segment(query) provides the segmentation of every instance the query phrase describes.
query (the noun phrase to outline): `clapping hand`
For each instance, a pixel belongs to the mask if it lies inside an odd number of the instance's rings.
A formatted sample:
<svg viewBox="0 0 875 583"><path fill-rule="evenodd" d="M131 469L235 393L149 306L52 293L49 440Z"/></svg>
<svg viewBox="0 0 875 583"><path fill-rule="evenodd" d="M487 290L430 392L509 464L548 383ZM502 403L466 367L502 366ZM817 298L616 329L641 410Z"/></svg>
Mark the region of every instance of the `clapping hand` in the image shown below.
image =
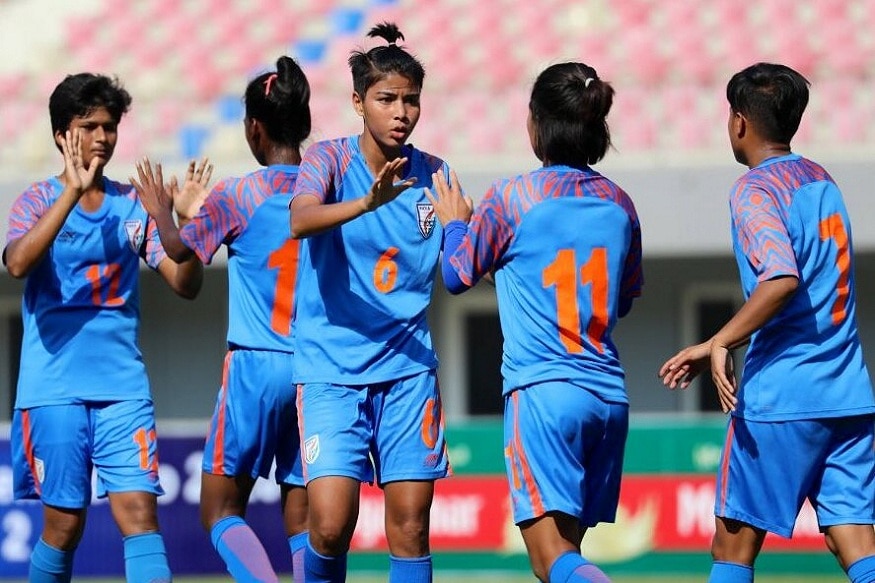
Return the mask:
<svg viewBox="0 0 875 583"><path fill-rule="evenodd" d="M209 194L208 186L213 172L213 166L209 159L205 158L198 164L193 160L189 162L184 183L180 187L175 176L171 178L169 185L170 194L172 198L174 209L181 221L191 220L198 212Z"/></svg>

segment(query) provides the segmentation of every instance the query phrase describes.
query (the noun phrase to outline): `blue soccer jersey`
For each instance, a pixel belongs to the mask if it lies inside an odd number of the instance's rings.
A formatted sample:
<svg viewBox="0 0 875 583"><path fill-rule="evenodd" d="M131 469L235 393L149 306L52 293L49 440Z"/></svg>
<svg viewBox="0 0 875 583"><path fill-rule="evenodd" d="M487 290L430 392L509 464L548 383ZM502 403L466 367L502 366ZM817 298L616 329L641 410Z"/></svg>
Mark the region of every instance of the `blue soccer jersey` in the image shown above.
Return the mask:
<svg viewBox="0 0 875 583"><path fill-rule="evenodd" d="M150 400L149 385L137 340L139 320L139 260L143 257L151 268L156 268L165 257L154 225L139 202L132 187L104 179L105 198L96 212L87 212L77 205L70 213L47 253L27 277L22 304L22 315L24 331L20 373L15 408L22 409L40 406L95 401ZM59 197L64 188L56 177L34 184L17 199L10 213L7 244L24 236Z"/></svg>
<svg viewBox="0 0 875 583"><path fill-rule="evenodd" d="M298 171L298 166L274 165L240 178L228 179L216 185L195 218L181 229L180 235L184 243L197 254L201 261L208 264L223 243L228 246L229 310L228 347L292 352L291 327L299 242L291 238L288 215L288 208Z"/></svg>
<svg viewBox="0 0 875 583"><path fill-rule="evenodd" d="M426 315L432 292L436 266L442 244L442 228L435 220L432 207L423 191L432 184L432 174L447 166L439 159L407 145L401 153L410 160L405 167L406 177L417 177L416 184L385 205L338 227L302 240L294 326L296 383L364 384L388 381L435 368L438 363L432 345ZM362 198L375 180L360 150L357 136L316 143L309 148L304 156L294 196L315 196L325 204Z"/></svg>
<svg viewBox="0 0 875 583"><path fill-rule="evenodd" d="M793 154L767 160L741 177L735 184L730 201L733 243L745 296L749 297L758 283L781 276L798 277L799 286L795 294L778 314L752 336L746 355L736 414L750 420L767 421L821 418L866 414L875 411L871 382L863 358L855 317L855 293L850 222L839 189L824 169L811 161Z"/></svg>
<svg viewBox="0 0 875 583"><path fill-rule="evenodd" d="M611 332L618 318L620 304L627 304L640 294L642 283L640 226L633 203L624 191L592 169L581 170L552 165L512 179L496 182L478 205L465 237L449 261L463 283L471 287L484 275L494 271L504 343L503 363L504 393L535 383L562 379L577 383L599 394L605 400L626 403L624 376Z"/></svg>

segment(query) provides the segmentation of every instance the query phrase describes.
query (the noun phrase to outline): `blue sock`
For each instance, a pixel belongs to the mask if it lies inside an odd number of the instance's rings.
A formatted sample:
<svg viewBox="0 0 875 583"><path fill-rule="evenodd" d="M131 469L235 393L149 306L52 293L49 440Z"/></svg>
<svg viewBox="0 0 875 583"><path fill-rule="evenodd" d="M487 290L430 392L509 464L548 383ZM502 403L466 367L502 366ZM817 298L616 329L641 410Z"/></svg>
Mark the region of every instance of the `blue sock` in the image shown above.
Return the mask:
<svg viewBox="0 0 875 583"><path fill-rule="evenodd" d="M431 555L409 558L403 558L390 555L390 566L388 583L432 583L432 560Z"/></svg>
<svg viewBox="0 0 875 583"><path fill-rule="evenodd" d="M168 583L173 580L167 560L165 548L162 536L157 532L146 533L128 536L123 538L126 581L130 583Z"/></svg>
<svg viewBox="0 0 875 583"><path fill-rule="evenodd" d="M611 581L604 572L579 554L573 551L568 551L557 558L551 567L549 573L549 583L608 583Z"/></svg>
<svg viewBox="0 0 875 583"><path fill-rule="evenodd" d="M50 546L40 537L34 548L31 556L29 572L29 583L67 583L71 581L73 556L75 551L63 551Z"/></svg>
<svg viewBox="0 0 875 583"><path fill-rule="evenodd" d="M347 553L336 557L322 556L313 549L308 540L305 550L304 565L305 581L308 583L342 583L346 580Z"/></svg>
<svg viewBox="0 0 875 583"><path fill-rule="evenodd" d="M306 531L292 536L288 538L289 545L291 550L292 562L292 583L304 583L304 557L307 544L308 534Z"/></svg>
<svg viewBox="0 0 875 583"><path fill-rule="evenodd" d="M238 583L278 583L278 578L261 543L253 531L241 517L234 515L222 518L211 527L210 536L213 545L225 563L228 571Z"/></svg>
<svg viewBox="0 0 875 583"><path fill-rule="evenodd" d="M752 566L714 560L708 581L708 583L752 583L754 580L754 570Z"/></svg>
<svg viewBox="0 0 875 583"><path fill-rule="evenodd" d="M870 583L875 582L875 555L871 555L856 561L849 566L847 573L851 583Z"/></svg>

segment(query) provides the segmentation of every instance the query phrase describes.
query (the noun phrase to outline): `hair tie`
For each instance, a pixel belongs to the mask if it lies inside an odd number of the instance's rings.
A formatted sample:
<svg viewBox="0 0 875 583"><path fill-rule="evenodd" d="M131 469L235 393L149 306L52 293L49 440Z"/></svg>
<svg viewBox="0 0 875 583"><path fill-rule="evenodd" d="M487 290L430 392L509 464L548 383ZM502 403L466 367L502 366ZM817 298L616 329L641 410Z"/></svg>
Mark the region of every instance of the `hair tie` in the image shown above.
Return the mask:
<svg viewBox="0 0 875 583"><path fill-rule="evenodd" d="M595 79L591 77L587 77L584 82L585 89L586 88L588 88L591 82Z"/></svg>
<svg viewBox="0 0 875 583"><path fill-rule="evenodd" d="M279 76L275 73L268 76L264 82L265 88L265 96L268 96L270 92L271 86L274 80Z"/></svg>

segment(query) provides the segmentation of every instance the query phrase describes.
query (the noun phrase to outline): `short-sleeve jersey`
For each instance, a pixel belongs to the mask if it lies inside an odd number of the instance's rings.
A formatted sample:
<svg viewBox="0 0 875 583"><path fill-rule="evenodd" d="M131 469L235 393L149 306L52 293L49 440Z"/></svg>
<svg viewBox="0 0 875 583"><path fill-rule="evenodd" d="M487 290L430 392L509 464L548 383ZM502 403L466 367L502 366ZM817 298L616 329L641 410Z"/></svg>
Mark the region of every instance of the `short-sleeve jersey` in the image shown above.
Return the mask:
<svg viewBox="0 0 875 583"><path fill-rule="evenodd" d="M494 272L504 344L502 371L505 393L535 383L562 379L580 384L612 402L627 402L623 371L611 332L618 318L619 305L640 295L643 282L641 263L641 230L632 200L617 185L590 168L582 170L564 166L551 166L493 184L477 208L462 242L450 260L461 281L470 287L488 272Z"/></svg>
<svg viewBox="0 0 875 583"><path fill-rule="evenodd" d="M303 239L301 245L294 328L296 382L325 382L339 384L365 384L389 381L436 368L437 362L426 317L444 233L423 190L431 186L433 173L446 167L442 160L407 145L401 155L408 158L404 178L417 177L417 182L392 201L338 227ZM358 136L315 143L305 152L294 196L314 196L326 204L363 198L375 180L358 145Z"/></svg>
<svg viewBox="0 0 875 583"><path fill-rule="evenodd" d="M839 189L825 170L814 162L793 154L767 160L741 177L734 186L730 199L732 239L745 297L749 297L760 282L783 276L794 276L800 281L797 291L780 312L752 336L746 355L736 415L753 420L786 420L834 417L875 412L871 381L864 362L855 317L855 292L850 221Z"/></svg>
<svg viewBox="0 0 875 583"><path fill-rule="evenodd" d="M207 265L223 243L228 249L229 307L228 344L230 348L292 352L291 325L299 243L291 238L288 209L298 170L297 166L273 165L240 178L227 179L216 185L193 220L180 230L181 239Z"/></svg>
<svg viewBox="0 0 875 583"><path fill-rule="evenodd" d="M160 244L155 226L138 200L132 187L104 179L105 194L101 207L94 212L86 212L78 205L71 211L45 256L27 277L22 303L23 335L22 355L15 408L22 409L40 406L95 401L150 399L149 385L137 340L139 323L139 262L142 257L154 270L166 256ZM10 213L7 245L25 235L60 196L64 188L56 177L30 186L15 202Z"/></svg>

